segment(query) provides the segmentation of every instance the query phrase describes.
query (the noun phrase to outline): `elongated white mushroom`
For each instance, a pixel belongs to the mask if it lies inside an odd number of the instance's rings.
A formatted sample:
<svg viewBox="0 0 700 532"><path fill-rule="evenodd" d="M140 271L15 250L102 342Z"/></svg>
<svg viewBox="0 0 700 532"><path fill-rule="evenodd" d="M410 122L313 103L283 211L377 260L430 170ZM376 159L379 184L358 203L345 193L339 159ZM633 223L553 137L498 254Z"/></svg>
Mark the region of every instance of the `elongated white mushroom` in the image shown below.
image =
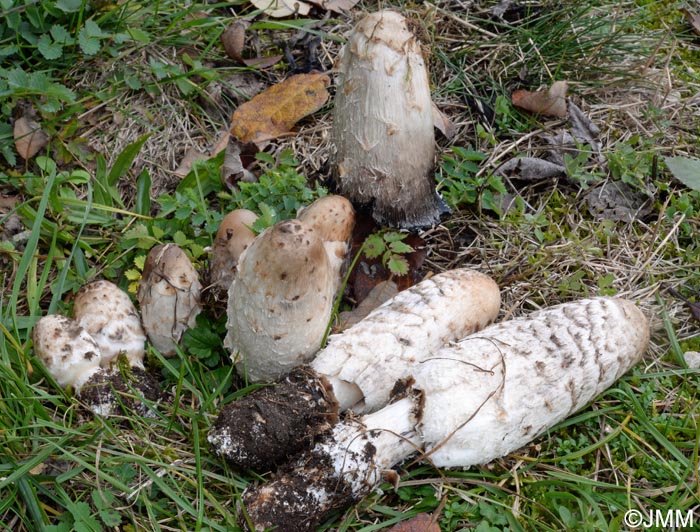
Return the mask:
<svg viewBox="0 0 700 532"><path fill-rule="evenodd" d="M99 345L92 336L74 320L61 315L50 315L41 318L34 327L32 333L35 353L49 373L61 388L70 386L76 395L93 413L103 416L113 415L119 411L121 405L136 409L142 414L146 414L149 408L140 401L142 396L151 401L157 401L159 396L158 386L152 376L144 371L142 362L127 369L127 376L115 365L101 364L102 355Z"/></svg>
<svg viewBox="0 0 700 532"><path fill-rule="evenodd" d="M226 345L239 372L251 381L273 381L288 373L292 369L308 361L320 348L332 310L334 283L328 258L319 235L311 228L299 220L292 219L277 223L260 234L241 257L237 272L229 291Z"/></svg>
<svg viewBox="0 0 700 532"><path fill-rule="evenodd" d="M98 280L84 285L78 292L75 298L73 312L74 318L98 344L101 354L100 365L105 368L109 367L116 359L119 354L124 353L132 367L144 368L143 360L145 352L145 346L146 336L143 330L138 313L127 293L123 291L114 284L105 280Z"/></svg>
<svg viewBox="0 0 700 532"><path fill-rule="evenodd" d="M527 317L492 326L436 353L416 366L414 392L383 409L358 420L351 419L335 426L332 433L288 466L283 474L267 485L247 490L243 496L245 511L254 531L301 532L313 529L328 511L345 507L367 495L379 482L388 468L420 450L438 467L467 466L484 463L518 449L540 433L583 407L635 364L645 351L649 340L649 325L641 311L631 302L609 298L593 298L544 310Z"/></svg>
<svg viewBox="0 0 700 532"><path fill-rule="evenodd" d="M254 212L246 209L236 209L225 216L217 232L212 249L210 268L210 276L211 288L214 292L216 297L226 299L229 288L233 280L239 259L244 250L254 241L256 234L251 228L258 217Z"/></svg>
<svg viewBox="0 0 700 532"><path fill-rule="evenodd" d="M150 341L157 350L165 356L173 356L176 352L176 346L185 330L195 325L196 317L201 312L201 285L196 270L183 250L174 244L158 245L149 251L145 264L137 296L139 301L143 325Z"/></svg>
<svg viewBox="0 0 700 532"><path fill-rule="evenodd" d="M368 15L357 24L341 53L333 119L332 138L337 150L334 172L339 193L357 203L371 205L373 217L379 224L409 228L431 225L439 221L440 212L433 174L434 134L429 80L419 41L409 30L405 18L395 11L383 10Z"/></svg>
<svg viewBox="0 0 700 532"><path fill-rule="evenodd" d="M299 212L297 218L314 229L320 236L328 256L335 284L334 293L336 293L340 285L342 272L351 244L352 233L355 223L354 210L350 201L339 195L330 195L318 199L309 205L302 208Z"/></svg>
<svg viewBox="0 0 700 532"><path fill-rule="evenodd" d="M309 365L294 371L282 382L273 387L261 389L225 406L209 434L208 439L216 453L242 468L265 469L280 463L306 446L318 435L335 422L338 412L351 408L357 413L375 410L386 405L397 381L410 375L414 367L446 344L481 329L494 320L500 308L500 294L497 284L486 275L468 269L457 269L436 275L396 295L357 324L331 339L329 344Z"/></svg>

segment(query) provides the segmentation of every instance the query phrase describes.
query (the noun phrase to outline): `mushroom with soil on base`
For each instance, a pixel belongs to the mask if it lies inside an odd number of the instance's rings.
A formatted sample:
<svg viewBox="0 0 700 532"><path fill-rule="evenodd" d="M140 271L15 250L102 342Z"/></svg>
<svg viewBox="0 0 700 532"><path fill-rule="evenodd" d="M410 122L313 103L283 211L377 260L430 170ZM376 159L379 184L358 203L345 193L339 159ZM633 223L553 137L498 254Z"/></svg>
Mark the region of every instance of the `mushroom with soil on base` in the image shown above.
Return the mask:
<svg viewBox="0 0 700 532"><path fill-rule="evenodd" d="M261 389L224 406L207 439L216 453L240 468L265 470L283 462L290 456L302 450L337 421L338 412L351 408L357 413L374 411L384 406L389 400L396 382L410 375L414 367L446 344L483 328L496 318L500 305L500 294L497 284L486 275L467 269L456 269L436 275L398 294L341 334L330 337L330 344L316 355L311 364L296 369L275 386Z"/></svg>
<svg viewBox="0 0 700 532"><path fill-rule="evenodd" d="M643 313L632 302L611 298L591 298L546 309L522 318L491 326L435 353L414 368L415 383L409 393L383 409L360 419L351 419L339 424L311 450L301 455L272 482L244 491L241 524L257 532L273 528L279 532L301 532L313 529L329 511L345 508L361 499L379 484L389 468L417 452L437 467L464 467L485 463L516 450L550 427L582 408L634 365L645 352L649 339L649 324Z"/></svg>
<svg viewBox="0 0 700 532"><path fill-rule="evenodd" d="M34 327L32 333L35 354L41 361L47 371L61 388L70 386L75 394L94 414L106 417L118 413L122 405L128 408L135 408L140 414L145 415L149 413L148 405L143 403L143 398L156 403L160 394L157 381L143 369L143 359L135 356L133 352L126 356L129 367L121 368L117 360L111 356L104 358L97 341L81 326L73 319L59 315L49 315L41 318Z"/></svg>
<svg viewBox="0 0 700 532"><path fill-rule="evenodd" d="M334 176L338 192L355 203L371 206L373 218L380 224L409 229L433 225L439 221L442 202L436 192L433 172L435 144L431 98L428 75L419 42L409 30L405 18L395 11L383 10L365 16L352 31L341 53L333 116L332 139L336 149Z"/></svg>
<svg viewBox="0 0 700 532"><path fill-rule="evenodd" d="M237 272L229 290L228 298L226 347L230 349L237 371L251 381L273 381L288 373L292 369L308 361L320 348L332 311L335 284L331 267L320 236L311 227L297 219L281 221L267 229L256 238L240 259Z"/></svg>
<svg viewBox="0 0 700 532"><path fill-rule="evenodd" d="M143 326L152 345L164 356L175 356L176 348L185 330L194 326L196 322L196 316L201 312L201 285L196 270L183 250L174 244L153 246L147 256L137 295L139 301Z"/></svg>
<svg viewBox="0 0 700 532"><path fill-rule="evenodd" d="M251 229L258 217L254 212L246 209L236 209L224 217L218 230L213 244L210 265L210 288L216 299L226 299L229 288L233 280L238 262L241 255L256 238L255 232Z"/></svg>

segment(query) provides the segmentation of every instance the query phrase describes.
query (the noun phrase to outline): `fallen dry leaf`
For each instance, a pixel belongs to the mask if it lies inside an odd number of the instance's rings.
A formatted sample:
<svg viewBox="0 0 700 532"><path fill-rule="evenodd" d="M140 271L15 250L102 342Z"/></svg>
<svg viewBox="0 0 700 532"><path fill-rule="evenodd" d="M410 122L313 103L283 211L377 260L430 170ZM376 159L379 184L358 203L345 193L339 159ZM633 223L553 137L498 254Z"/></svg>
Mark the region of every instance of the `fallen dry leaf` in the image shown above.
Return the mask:
<svg viewBox="0 0 700 532"><path fill-rule="evenodd" d="M280 18L290 16L296 14L303 15L307 15L311 8L310 4L300 0L251 0L252 4L269 16L276 18Z"/></svg>
<svg viewBox="0 0 700 532"><path fill-rule="evenodd" d="M359 0L308 0L310 3L329 11L340 13L346 12L353 8L357 4Z"/></svg>
<svg viewBox="0 0 700 532"><path fill-rule="evenodd" d="M700 14L691 11L685 8L683 11L692 27L696 34L700 35Z"/></svg>
<svg viewBox="0 0 700 532"><path fill-rule="evenodd" d="M253 182L257 181L256 176L246 167L250 164L250 160L258 150L255 144L251 143L242 143L230 136L229 137L221 170L221 178L225 185L230 189L234 189L239 181L249 182ZM244 161L245 157L249 161Z"/></svg>
<svg viewBox="0 0 700 532"><path fill-rule="evenodd" d="M204 160L209 159L210 155L202 153L195 148L189 148L180 162L178 168L174 170L174 174L180 178L184 178L191 170L192 166L196 160Z"/></svg>
<svg viewBox="0 0 700 532"><path fill-rule="evenodd" d="M41 125L36 121L23 115L14 122L14 135L15 147L18 153L25 161L30 159L46 146L49 140L48 134L41 130Z"/></svg>
<svg viewBox="0 0 700 532"><path fill-rule="evenodd" d="M456 134L456 127L452 121L436 106L434 102L431 102L432 107L433 123L436 128L449 140L453 139Z"/></svg>
<svg viewBox="0 0 700 532"><path fill-rule="evenodd" d="M231 128L231 134L240 141L261 143L288 133L297 121L319 109L330 98L327 89L331 79L325 74L313 73L295 75L280 83L272 86L237 108L233 114Z"/></svg>
<svg viewBox="0 0 700 532"><path fill-rule="evenodd" d="M546 91L537 91L533 92L524 90L517 90L512 95L512 103L516 106L534 113L563 118L567 118L567 107L566 96L568 85L568 81L557 81Z"/></svg>
<svg viewBox="0 0 700 532"><path fill-rule="evenodd" d="M344 311L339 314L339 324L333 328L333 333L338 333L354 325L363 319L373 310L391 298L398 293L398 288L395 282L391 280L383 280L373 287L363 301L354 309L350 311Z"/></svg>
<svg viewBox="0 0 700 532"><path fill-rule="evenodd" d="M517 157L507 161L497 168L495 172L496 174L515 179L533 181L537 181L549 178L566 177L566 171L565 167L546 160L533 157Z"/></svg>
<svg viewBox="0 0 700 532"><path fill-rule="evenodd" d="M589 210L596 219L629 222L638 219L643 219L652 212L652 200L623 182L608 182L591 190L586 197L586 202Z"/></svg>
<svg viewBox="0 0 700 532"><path fill-rule="evenodd" d="M426 513L421 513L408 520L399 523L387 531L390 532L440 532L440 528L438 524L433 521L433 517Z"/></svg>
<svg viewBox="0 0 700 532"><path fill-rule="evenodd" d="M245 35L247 24L242 21L237 21L228 26L221 37L222 43L226 52L229 57L240 64L261 69L271 67L282 59L282 55L275 55L262 57L246 58L242 57L245 44Z"/></svg>

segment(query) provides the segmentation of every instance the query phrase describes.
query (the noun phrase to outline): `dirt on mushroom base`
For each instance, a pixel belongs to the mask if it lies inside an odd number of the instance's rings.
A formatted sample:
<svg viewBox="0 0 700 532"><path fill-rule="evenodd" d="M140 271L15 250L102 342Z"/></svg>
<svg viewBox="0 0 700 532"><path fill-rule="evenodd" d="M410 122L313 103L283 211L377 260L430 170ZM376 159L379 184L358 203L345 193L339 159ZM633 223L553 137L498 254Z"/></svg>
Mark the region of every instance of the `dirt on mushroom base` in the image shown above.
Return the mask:
<svg viewBox="0 0 700 532"><path fill-rule="evenodd" d="M300 367L291 372L281 383L260 390L256 393L239 399L223 410L209 434L208 441L222 458L233 461L243 468L265 471L271 469L310 444L317 436L335 423L338 418L338 406L326 380L308 367ZM285 449L286 455L280 456L280 449Z"/></svg>

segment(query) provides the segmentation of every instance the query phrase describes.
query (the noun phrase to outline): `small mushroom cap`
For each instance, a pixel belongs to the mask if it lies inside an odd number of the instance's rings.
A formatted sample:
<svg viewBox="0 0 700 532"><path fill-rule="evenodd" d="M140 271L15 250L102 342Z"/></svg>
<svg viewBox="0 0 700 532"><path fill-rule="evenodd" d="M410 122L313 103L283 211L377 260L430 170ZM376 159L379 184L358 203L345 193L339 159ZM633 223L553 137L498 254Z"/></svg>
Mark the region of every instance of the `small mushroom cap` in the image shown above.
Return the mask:
<svg viewBox="0 0 700 532"><path fill-rule="evenodd" d="M146 336L143 330L137 310L128 295L114 284L105 280L98 280L87 284L80 289L75 298L74 305L74 317L77 323L87 331L96 341L102 354L101 367L107 368L121 352L125 354L131 366L143 368Z"/></svg>
<svg viewBox="0 0 700 532"><path fill-rule="evenodd" d="M226 346L230 349L240 372L246 372L251 381L275 380L312 357L320 347L332 309L334 282L329 261L321 240L314 230L298 219L282 221L261 233L241 257L236 275L229 291Z"/></svg>
<svg viewBox="0 0 700 532"><path fill-rule="evenodd" d="M254 212L244 209L237 209L226 215L222 221L216 235L212 250L211 263L211 283L217 289L227 292L233 279L239 259L244 250L254 241L256 234L250 229L258 217Z"/></svg>
<svg viewBox="0 0 700 532"><path fill-rule="evenodd" d="M350 239L355 223L355 214L354 209L350 201L342 196L336 195L329 195L320 198L300 210L297 218L311 227L317 232L323 241L335 241L346 242Z"/></svg>
<svg viewBox="0 0 700 532"><path fill-rule="evenodd" d="M137 296L140 304L143 326L152 345L165 356L175 355L175 347L185 330L194 326L196 317L201 310L201 285L196 270L183 250L174 244L156 246L150 250L146 260Z"/></svg>
<svg viewBox="0 0 700 532"><path fill-rule="evenodd" d="M75 321L67 317L59 315L48 315L40 319L33 328L32 334L35 353L49 373L62 388L70 385L77 393L92 376L101 371L100 367L101 353L97 342Z"/></svg>
<svg viewBox="0 0 700 532"><path fill-rule="evenodd" d="M335 289L339 287L341 280L341 272L346 261L353 229L355 224L355 211L350 201L340 195L330 195L318 199L309 205L301 209L297 218L311 227L320 235L330 262L335 280Z"/></svg>

